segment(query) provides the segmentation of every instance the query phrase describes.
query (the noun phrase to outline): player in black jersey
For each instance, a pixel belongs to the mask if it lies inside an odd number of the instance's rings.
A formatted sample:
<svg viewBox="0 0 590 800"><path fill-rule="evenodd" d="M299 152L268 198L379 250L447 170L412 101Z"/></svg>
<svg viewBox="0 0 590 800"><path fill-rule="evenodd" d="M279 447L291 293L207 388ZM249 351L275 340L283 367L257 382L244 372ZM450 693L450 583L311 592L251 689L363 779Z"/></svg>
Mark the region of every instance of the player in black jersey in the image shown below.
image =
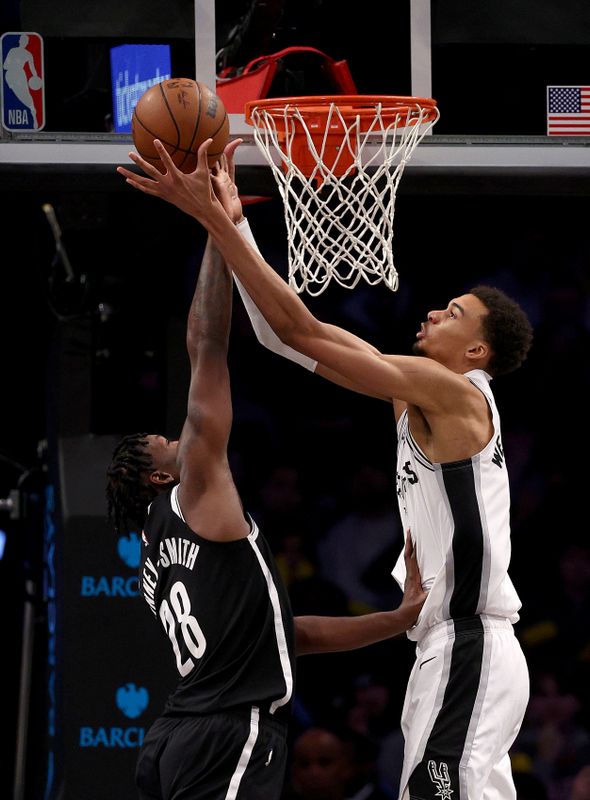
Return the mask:
<svg viewBox="0 0 590 800"><path fill-rule="evenodd" d="M346 650L364 646L402 633L414 623L425 598L411 545L405 550L409 578L400 608L353 618L292 617L288 597L267 544L252 518L244 511L228 464L227 447L233 417L227 356L232 300L232 275L209 239L188 317L187 346L191 368L187 415L179 441L144 433L124 437L115 450L108 472L107 496L109 516L119 530L130 524L142 526L141 590L148 605L170 640L180 679L161 716L148 731L138 758L136 777L140 800L276 800L281 795L286 761L287 726L294 686L294 657L298 654ZM228 193L226 158L212 173L215 188L235 222L242 218L238 193ZM231 160L234 141L227 151Z"/></svg>

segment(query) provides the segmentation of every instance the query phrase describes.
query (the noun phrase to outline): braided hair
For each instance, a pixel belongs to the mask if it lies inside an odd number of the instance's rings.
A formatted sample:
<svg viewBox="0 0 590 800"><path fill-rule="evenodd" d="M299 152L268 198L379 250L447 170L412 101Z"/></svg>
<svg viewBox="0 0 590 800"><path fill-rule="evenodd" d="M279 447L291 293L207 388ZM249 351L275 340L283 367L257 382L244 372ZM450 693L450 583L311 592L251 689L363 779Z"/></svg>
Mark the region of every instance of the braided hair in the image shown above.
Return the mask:
<svg viewBox="0 0 590 800"><path fill-rule="evenodd" d="M113 524L116 531L123 531L134 525L142 526L150 503L158 493L157 489L145 480L145 473L153 468L152 460L147 449L148 444L147 433L136 433L124 437L115 448L111 463L107 470L107 484L106 491L108 520Z"/></svg>

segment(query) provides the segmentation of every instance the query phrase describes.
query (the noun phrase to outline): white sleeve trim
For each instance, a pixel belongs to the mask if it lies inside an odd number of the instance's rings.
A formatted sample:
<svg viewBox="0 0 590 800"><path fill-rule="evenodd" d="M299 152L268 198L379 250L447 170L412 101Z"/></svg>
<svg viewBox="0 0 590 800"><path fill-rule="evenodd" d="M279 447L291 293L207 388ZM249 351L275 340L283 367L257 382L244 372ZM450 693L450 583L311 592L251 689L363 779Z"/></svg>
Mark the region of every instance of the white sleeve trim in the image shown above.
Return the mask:
<svg viewBox="0 0 590 800"><path fill-rule="evenodd" d="M302 354L282 342L272 329L234 272L234 280L248 314L254 331L259 342L268 349L275 353L295 362L311 371L315 371L318 362ZM236 225L245 240L260 254L260 252L252 233L248 222L245 218Z"/></svg>

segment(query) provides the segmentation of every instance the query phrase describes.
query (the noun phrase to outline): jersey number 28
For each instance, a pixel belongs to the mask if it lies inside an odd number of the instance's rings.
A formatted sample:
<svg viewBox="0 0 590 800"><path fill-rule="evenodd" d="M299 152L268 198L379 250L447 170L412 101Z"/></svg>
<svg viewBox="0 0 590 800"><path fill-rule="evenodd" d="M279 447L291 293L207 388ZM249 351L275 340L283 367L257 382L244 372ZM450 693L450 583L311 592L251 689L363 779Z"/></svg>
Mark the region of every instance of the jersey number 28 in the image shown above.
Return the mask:
<svg viewBox="0 0 590 800"><path fill-rule="evenodd" d="M191 655L196 659L202 658L206 648L206 640L196 618L190 614L191 608L190 599L185 586L180 580L172 585L169 595L169 602L165 598L160 606L160 617L163 625L170 639L176 657L177 667L181 676L185 676L195 667L195 662L190 656L183 662L176 633L180 632L185 645Z"/></svg>

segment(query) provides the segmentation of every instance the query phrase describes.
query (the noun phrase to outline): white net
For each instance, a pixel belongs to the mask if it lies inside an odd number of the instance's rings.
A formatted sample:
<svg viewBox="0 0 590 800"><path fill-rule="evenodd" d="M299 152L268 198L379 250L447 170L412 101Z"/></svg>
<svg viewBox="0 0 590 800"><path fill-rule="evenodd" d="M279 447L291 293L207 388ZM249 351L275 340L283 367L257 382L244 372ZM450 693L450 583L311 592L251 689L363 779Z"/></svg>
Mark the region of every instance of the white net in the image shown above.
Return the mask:
<svg viewBox="0 0 590 800"><path fill-rule="evenodd" d="M413 151L439 117L433 100L426 108L415 98L401 98L407 103L396 110L388 106L386 97L367 108L366 104L355 114L335 97L320 117L309 113L293 99L278 106L252 105L249 122L254 126L254 138L273 171L284 204L288 241L289 283L298 294L305 291L311 295L320 295L333 280L345 288L353 289L362 278L370 284L384 283L394 292L398 286L398 276L393 257L393 228L396 193L404 168Z"/></svg>

